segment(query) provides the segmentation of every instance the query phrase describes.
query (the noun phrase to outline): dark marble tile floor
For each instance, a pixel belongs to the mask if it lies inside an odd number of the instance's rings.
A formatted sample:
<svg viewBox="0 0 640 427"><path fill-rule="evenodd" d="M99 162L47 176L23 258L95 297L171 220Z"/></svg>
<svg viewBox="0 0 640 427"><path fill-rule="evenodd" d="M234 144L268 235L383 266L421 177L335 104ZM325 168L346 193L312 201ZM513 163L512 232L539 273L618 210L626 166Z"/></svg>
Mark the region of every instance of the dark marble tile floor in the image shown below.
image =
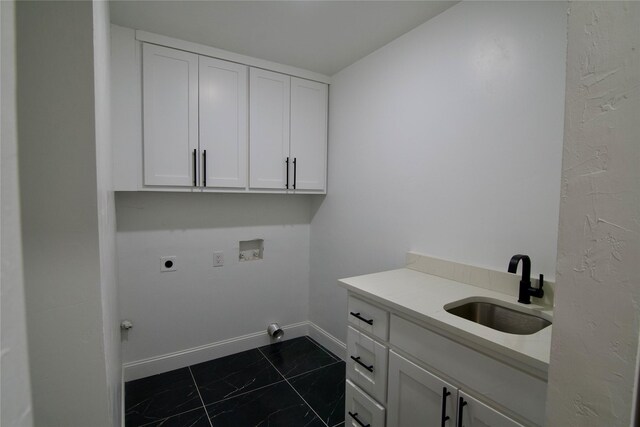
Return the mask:
<svg viewBox="0 0 640 427"><path fill-rule="evenodd" d="M300 337L157 375L125 383L125 427L201 427L243 427L247 426L282 427L344 427L344 417L345 363L308 337Z"/></svg>

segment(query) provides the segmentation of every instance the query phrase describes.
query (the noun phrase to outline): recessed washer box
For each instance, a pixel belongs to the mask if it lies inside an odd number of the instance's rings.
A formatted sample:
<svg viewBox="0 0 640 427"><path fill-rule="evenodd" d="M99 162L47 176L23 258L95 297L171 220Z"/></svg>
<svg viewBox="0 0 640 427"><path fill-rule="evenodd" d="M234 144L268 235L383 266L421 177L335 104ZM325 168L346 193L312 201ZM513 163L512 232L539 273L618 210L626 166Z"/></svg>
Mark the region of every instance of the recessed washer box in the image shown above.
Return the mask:
<svg viewBox="0 0 640 427"><path fill-rule="evenodd" d="M262 260L264 251L264 239L253 239L255 240L241 241L239 243L239 261L243 262L246 261Z"/></svg>

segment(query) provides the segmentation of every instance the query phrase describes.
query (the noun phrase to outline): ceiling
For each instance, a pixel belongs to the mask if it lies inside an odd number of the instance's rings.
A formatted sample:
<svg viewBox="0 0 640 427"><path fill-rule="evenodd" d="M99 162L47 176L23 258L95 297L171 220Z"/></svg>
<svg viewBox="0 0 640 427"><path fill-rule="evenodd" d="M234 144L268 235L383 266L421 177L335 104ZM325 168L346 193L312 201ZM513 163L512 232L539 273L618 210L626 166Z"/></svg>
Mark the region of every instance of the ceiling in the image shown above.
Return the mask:
<svg viewBox="0 0 640 427"><path fill-rule="evenodd" d="M111 0L110 5L112 23L131 28L139 29L309 70L330 76L454 5L457 1L238 1L156 1L152 0L122 1Z"/></svg>

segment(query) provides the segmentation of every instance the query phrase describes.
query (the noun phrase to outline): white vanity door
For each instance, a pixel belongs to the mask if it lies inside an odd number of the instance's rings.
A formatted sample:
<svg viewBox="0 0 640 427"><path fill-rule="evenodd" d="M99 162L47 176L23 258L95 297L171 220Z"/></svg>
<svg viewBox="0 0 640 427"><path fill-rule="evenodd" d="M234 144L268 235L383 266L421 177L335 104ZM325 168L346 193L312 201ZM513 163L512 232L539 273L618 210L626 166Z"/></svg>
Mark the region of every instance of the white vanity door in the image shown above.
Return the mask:
<svg viewBox="0 0 640 427"><path fill-rule="evenodd" d="M466 427L524 427L519 423L463 392L459 391L458 404L462 408L457 410L462 413L462 423L458 423L459 426Z"/></svg>
<svg viewBox="0 0 640 427"><path fill-rule="evenodd" d="M455 426L455 399L459 390L421 367L408 360L391 350L389 354L389 371L388 416L387 423L388 427L429 427L440 426L451 427Z"/></svg>

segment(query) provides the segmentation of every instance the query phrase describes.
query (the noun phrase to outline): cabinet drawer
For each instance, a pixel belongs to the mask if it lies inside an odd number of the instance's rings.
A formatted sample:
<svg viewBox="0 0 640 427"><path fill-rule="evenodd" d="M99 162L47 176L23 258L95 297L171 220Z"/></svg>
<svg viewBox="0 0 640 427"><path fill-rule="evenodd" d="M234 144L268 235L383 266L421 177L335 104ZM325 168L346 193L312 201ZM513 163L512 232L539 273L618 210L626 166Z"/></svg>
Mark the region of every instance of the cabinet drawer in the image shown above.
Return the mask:
<svg viewBox="0 0 640 427"><path fill-rule="evenodd" d="M347 340L347 375L353 382L380 402L384 402L386 397L388 352L386 347L349 326Z"/></svg>
<svg viewBox="0 0 640 427"><path fill-rule="evenodd" d="M345 424L345 426L354 427L360 427L368 425L371 427L384 427L385 423L385 409L372 399L349 380L346 380Z"/></svg>
<svg viewBox="0 0 640 427"><path fill-rule="evenodd" d="M348 303L348 322L384 341L388 341L389 319L389 313L385 310L381 309L359 299L349 296Z"/></svg>

